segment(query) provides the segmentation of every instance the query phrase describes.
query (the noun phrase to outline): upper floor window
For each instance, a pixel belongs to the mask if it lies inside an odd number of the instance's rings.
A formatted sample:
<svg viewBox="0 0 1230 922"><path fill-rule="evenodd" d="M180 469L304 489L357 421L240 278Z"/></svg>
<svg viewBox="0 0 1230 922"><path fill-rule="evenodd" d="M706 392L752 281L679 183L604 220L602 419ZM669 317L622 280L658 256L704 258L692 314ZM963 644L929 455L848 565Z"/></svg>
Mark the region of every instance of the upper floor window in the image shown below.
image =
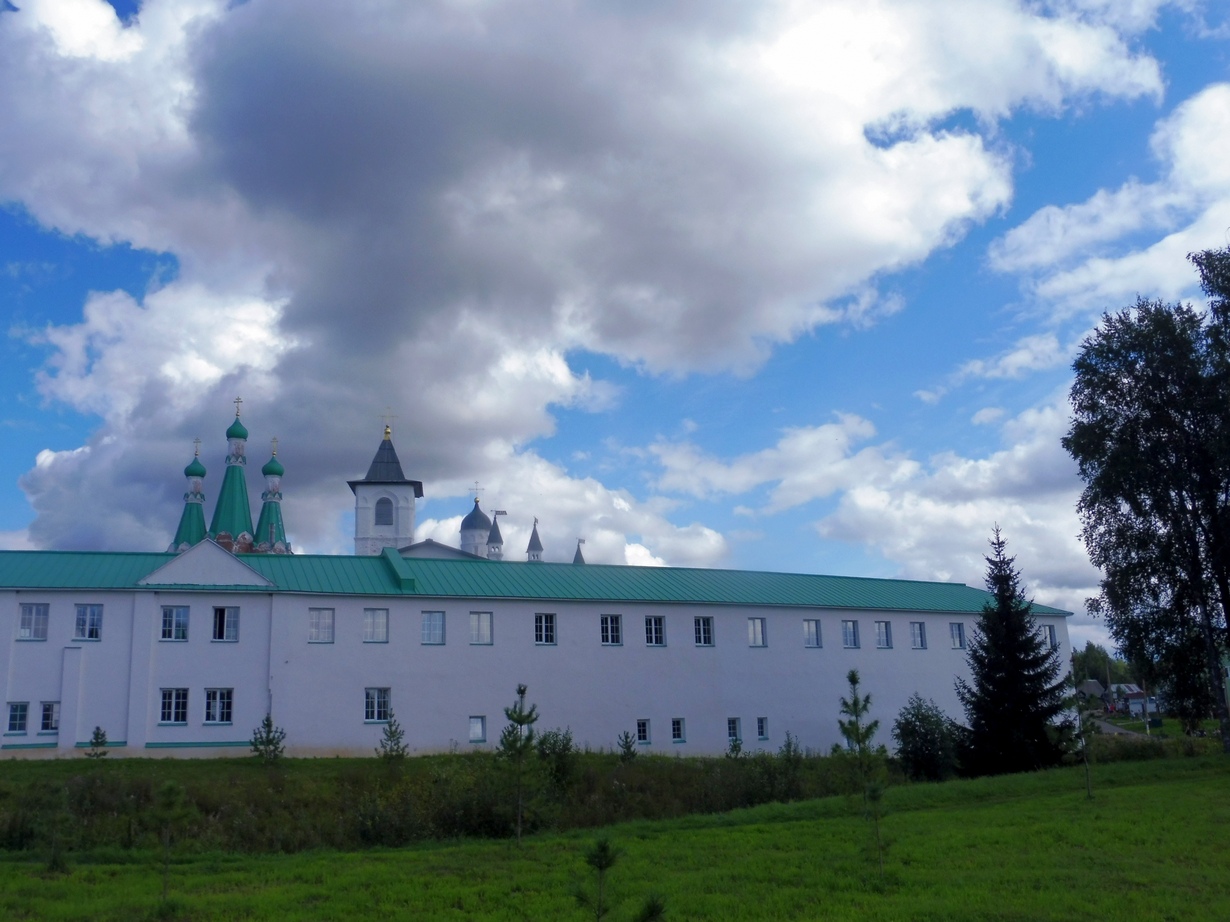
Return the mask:
<svg viewBox="0 0 1230 922"><path fill-rule="evenodd" d="M695 645L700 646L712 646L714 643L713 630L713 618L708 616L700 616L694 618Z"/></svg>
<svg viewBox="0 0 1230 922"><path fill-rule="evenodd" d="M23 603L21 606L18 638L26 640L47 640L49 614L49 603Z"/></svg>
<svg viewBox="0 0 1230 922"><path fill-rule="evenodd" d="M309 608L309 633L308 642L313 643L334 643L334 608Z"/></svg>
<svg viewBox="0 0 1230 922"><path fill-rule="evenodd" d="M637 742L641 744L648 744L651 742L650 729L650 719L636 719L636 732Z"/></svg>
<svg viewBox="0 0 1230 922"><path fill-rule="evenodd" d="M926 639L925 623L921 622L910 622L911 636L911 645L913 649L926 649L927 644Z"/></svg>
<svg viewBox="0 0 1230 922"><path fill-rule="evenodd" d="M650 646L665 646L664 616L646 616L645 621L645 628L646 644Z"/></svg>
<svg viewBox="0 0 1230 922"><path fill-rule="evenodd" d="M950 623L950 636L953 649L966 649L966 641L964 627L963 623L955 622L957 623Z"/></svg>
<svg viewBox="0 0 1230 922"><path fill-rule="evenodd" d="M880 649L887 649L892 647L892 640L891 623L887 621L875 621L876 637L876 646Z"/></svg>
<svg viewBox="0 0 1230 922"><path fill-rule="evenodd" d="M1049 649L1054 650L1058 648L1059 644L1058 642L1057 631L1054 625L1048 625L1041 626L1043 638Z"/></svg>
<svg viewBox="0 0 1230 922"><path fill-rule="evenodd" d="M753 617L748 619L748 640L749 646L756 647L766 647L765 619L763 617Z"/></svg>
<svg viewBox="0 0 1230 922"><path fill-rule="evenodd" d="M427 645L439 645L445 643L445 613L441 611L423 611L422 616L422 622L421 643Z"/></svg>
<svg viewBox="0 0 1230 922"><path fill-rule="evenodd" d="M217 641L238 642L239 612L239 607L213 607L213 627L212 640Z"/></svg>
<svg viewBox="0 0 1230 922"><path fill-rule="evenodd" d="M556 641L556 616L552 613L537 613L535 617L534 631L535 643L539 645L554 645Z"/></svg>
<svg viewBox="0 0 1230 922"><path fill-rule="evenodd" d="M378 526L392 526L394 523L394 507L392 501L388 498L381 498L376 501L374 512L374 524Z"/></svg>
<svg viewBox="0 0 1230 922"><path fill-rule="evenodd" d="M76 604L74 639L79 640L100 640L102 623L103 608L102 604Z"/></svg>
<svg viewBox="0 0 1230 922"><path fill-rule="evenodd" d="M493 627L492 623L493 617L491 612L470 612L470 644L475 645L489 645L493 643Z"/></svg>
<svg viewBox="0 0 1230 922"><path fill-rule="evenodd" d="M388 643L388 632L389 628L388 619L388 609L364 609L364 629L363 642L368 643Z"/></svg>
<svg viewBox="0 0 1230 922"><path fill-rule="evenodd" d="M859 648L859 633L857 620L842 620L842 633L843 647L848 649Z"/></svg>
<svg viewBox="0 0 1230 922"><path fill-rule="evenodd" d="M803 625L804 631L804 639L805 647L818 648L822 646L822 640L820 622L818 619L804 619Z"/></svg>
<svg viewBox="0 0 1230 922"><path fill-rule="evenodd" d="M604 645L618 645L622 644L622 633L621 616L617 614L606 614L601 616L601 643Z"/></svg>
<svg viewBox="0 0 1230 922"><path fill-rule="evenodd" d="M162 606L161 640L185 641L188 639L189 606Z"/></svg>

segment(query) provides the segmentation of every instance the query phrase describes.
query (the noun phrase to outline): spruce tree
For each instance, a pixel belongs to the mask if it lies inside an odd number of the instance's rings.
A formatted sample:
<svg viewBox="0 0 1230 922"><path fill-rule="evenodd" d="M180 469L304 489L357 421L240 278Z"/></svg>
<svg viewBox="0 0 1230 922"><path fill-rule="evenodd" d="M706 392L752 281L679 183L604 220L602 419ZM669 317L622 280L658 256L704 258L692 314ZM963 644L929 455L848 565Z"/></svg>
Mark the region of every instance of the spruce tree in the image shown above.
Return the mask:
<svg viewBox="0 0 1230 922"><path fill-rule="evenodd" d="M1066 690L1058 651L1050 648L1040 634L1032 614L1032 603L1025 599L1014 558L1005 555L1005 542L996 526L991 543L992 555L987 557L986 587L994 599L985 603L968 650L971 683L959 678L955 687L966 712L968 734L961 762L968 773L976 775L1002 774L1040 769L1059 764L1064 752L1057 720L1066 707Z"/></svg>
<svg viewBox="0 0 1230 922"><path fill-rule="evenodd" d="M497 752L513 766L516 783L516 837L519 845L522 837L525 773L528 759L534 754L535 736L533 725L538 719L537 707L533 704L526 708L527 685L520 683L517 687L517 699L512 706L503 710L509 722L502 732Z"/></svg>

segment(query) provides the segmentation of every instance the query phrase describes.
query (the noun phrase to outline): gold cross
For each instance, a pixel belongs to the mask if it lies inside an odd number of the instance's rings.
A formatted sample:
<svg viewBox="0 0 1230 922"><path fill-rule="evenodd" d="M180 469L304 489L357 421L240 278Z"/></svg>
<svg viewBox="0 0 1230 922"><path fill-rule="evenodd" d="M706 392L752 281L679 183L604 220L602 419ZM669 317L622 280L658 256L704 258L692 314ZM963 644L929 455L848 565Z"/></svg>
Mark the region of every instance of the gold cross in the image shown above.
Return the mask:
<svg viewBox="0 0 1230 922"><path fill-rule="evenodd" d="M236 417L238 418L240 415L241 404L243 403L242 397L238 397L233 401L236 406Z"/></svg>

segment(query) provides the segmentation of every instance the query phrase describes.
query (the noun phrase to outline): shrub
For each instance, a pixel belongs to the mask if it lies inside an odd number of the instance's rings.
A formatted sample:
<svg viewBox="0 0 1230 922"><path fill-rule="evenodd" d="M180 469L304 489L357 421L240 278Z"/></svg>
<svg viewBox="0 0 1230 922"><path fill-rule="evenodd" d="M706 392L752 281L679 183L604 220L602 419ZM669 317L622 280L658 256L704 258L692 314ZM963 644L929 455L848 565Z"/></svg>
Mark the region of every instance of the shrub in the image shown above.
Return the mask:
<svg viewBox="0 0 1230 922"><path fill-rule="evenodd" d="M258 758L265 764L271 766L277 764L284 754L284 741L286 734L283 729L274 725L271 714L267 713L261 723L253 732L250 742L252 754Z"/></svg>
<svg viewBox="0 0 1230 922"><path fill-rule="evenodd" d="M924 699L914 693L902 709L893 725L891 734L897 746L897 753L906 776L912 780L945 780L955 775L957 763L956 743L951 721L933 701Z"/></svg>

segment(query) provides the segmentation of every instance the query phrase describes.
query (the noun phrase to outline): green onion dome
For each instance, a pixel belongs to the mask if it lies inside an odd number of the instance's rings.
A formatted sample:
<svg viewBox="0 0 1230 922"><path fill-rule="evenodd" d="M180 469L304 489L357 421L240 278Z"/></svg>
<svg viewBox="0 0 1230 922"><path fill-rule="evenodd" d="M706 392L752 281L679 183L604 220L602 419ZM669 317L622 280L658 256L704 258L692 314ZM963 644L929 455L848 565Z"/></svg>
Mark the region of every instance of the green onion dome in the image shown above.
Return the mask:
<svg viewBox="0 0 1230 922"><path fill-rule="evenodd" d="M284 468L274 454L268 462L261 468L261 473L266 476L275 476L280 477L284 475Z"/></svg>
<svg viewBox="0 0 1230 922"><path fill-rule="evenodd" d="M192 461L184 470L184 476L189 477L202 478L206 476L206 469L199 459L199 457L194 457Z"/></svg>
<svg viewBox="0 0 1230 922"><path fill-rule="evenodd" d="M226 432L226 439L239 439L246 440L249 434L247 429L243 425L237 415L234 421Z"/></svg>

